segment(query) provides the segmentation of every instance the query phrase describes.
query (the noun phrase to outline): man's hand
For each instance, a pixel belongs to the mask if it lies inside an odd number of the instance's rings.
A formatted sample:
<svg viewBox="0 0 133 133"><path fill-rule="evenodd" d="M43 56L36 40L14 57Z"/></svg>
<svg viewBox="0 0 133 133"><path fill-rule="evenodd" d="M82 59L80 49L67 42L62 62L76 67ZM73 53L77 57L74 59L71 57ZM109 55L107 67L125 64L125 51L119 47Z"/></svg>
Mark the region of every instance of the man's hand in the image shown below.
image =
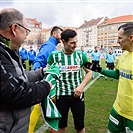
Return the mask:
<svg viewBox="0 0 133 133"><path fill-rule="evenodd" d="M82 86L81 84L76 88L74 90L74 97L79 98L83 92L84 90L84 86Z"/></svg>
<svg viewBox="0 0 133 133"><path fill-rule="evenodd" d="M86 63L83 63L83 66L91 70L96 72L100 72L101 74L102 68L97 64L92 63L88 62L84 62Z"/></svg>
<svg viewBox="0 0 133 133"><path fill-rule="evenodd" d="M45 73L48 68L48 67L47 65L44 69L43 67L43 72L45 75Z"/></svg>

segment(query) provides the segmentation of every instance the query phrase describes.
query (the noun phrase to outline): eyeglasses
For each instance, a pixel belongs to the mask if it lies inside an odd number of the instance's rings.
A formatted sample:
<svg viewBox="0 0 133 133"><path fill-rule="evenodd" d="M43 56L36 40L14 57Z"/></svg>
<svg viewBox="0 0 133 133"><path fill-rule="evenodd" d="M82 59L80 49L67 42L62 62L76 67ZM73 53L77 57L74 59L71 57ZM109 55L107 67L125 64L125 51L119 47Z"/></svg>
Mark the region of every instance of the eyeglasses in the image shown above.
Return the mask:
<svg viewBox="0 0 133 133"><path fill-rule="evenodd" d="M31 31L30 30L26 28L22 25L18 23L15 23L26 30L26 36L28 36L28 35Z"/></svg>

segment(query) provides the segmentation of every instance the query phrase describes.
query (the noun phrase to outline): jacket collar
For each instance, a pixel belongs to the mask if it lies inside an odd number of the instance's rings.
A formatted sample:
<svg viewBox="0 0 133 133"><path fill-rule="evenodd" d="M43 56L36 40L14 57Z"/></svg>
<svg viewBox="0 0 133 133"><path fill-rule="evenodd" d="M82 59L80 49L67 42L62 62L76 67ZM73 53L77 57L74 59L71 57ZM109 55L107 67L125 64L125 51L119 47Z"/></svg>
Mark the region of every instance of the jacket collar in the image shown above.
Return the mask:
<svg viewBox="0 0 133 133"><path fill-rule="evenodd" d="M9 47L11 41L9 40L11 39L8 39L0 34L0 41L5 44Z"/></svg>
<svg viewBox="0 0 133 133"><path fill-rule="evenodd" d="M51 37L50 35L49 40L50 41L51 41L56 47L58 43L59 43L56 38L55 39L52 35Z"/></svg>

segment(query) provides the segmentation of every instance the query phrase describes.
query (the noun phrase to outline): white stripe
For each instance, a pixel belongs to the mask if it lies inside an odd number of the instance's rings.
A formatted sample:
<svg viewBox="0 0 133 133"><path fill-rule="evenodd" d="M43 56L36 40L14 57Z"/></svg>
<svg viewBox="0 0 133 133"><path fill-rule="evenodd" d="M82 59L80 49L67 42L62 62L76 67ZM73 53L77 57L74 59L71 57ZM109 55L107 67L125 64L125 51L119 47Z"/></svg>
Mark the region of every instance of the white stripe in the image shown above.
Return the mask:
<svg viewBox="0 0 133 133"><path fill-rule="evenodd" d="M74 84L74 76L73 72L71 72L71 76L72 80L71 78L72 84L73 86ZM74 58L72 53L71 58L71 65L74 65ZM71 92L70 83L67 85L69 85L68 88L69 91L67 92L69 92L68 95L71 95ZM67 77L67 79L68 79L68 78ZM74 89L75 89L75 88L74 87Z"/></svg>
<svg viewBox="0 0 133 133"><path fill-rule="evenodd" d="M57 79L57 87L58 85L57 90L57 96L59 96L59 90L60 92L59 87L59 81ZM59 62L60 60L62 63L61 56L61 51L58 55ZM58 77L62 79L62 76L61 76ZM61 73L59 74L61 75ZM60 64L59 63L59 65L60 65Z"/></svg>
<svg viewBox="0 0 133 133"><path fill-rule="evenodd" d="M119 121L111 115L110 114L109 118L111 121L117 125L119 124Z"/></svg>
<svg viewBox="0 0 133 133"><path fill-rule="evenodd" d="M45 79L47 82L48 80L51 75L47 75ZM49 82L50 82L50 81L49 80Z"/></svg>
<svg viewBox="0 0 133 133"><path fill-rule="evenodd" d="M47 98L47 107L46 112L46 116L50 117L51 115L51 107L49 103L49 100Z"/></svg>
<svg viewBox="0 0 133 133"><path fill-rule="evenodd" d="M54 113L56 118L57 117L60 116L58 114L59 111L57 110L56 106L54 105ZM54 104L54 103L53 103Z"/></svg>
<svg viewBox="0 0 133 133"><path fill-rule="evenodd" d="M126 133L133 133L133 131L130 130L129 127L126 127Z"/></svg>
<svg viewBox="0 0 133 133"><path fill-rule="evenodd" d="M53 56L54 64L56 62L55 58L55 54L53 54Z"/></svg>
<svg viewBox="0 0 133 133"><path fill-rule="evenodd" d="M66 66L68 66L68 62L67 55L64 54L64 61ZM65 95L65 88L64 84L61 85L63 85L62 89L63 91L62 95ZM68 72L66 72L66 77L68 77ZM63 75L61 79L62 81L63 77Z"/></svg>

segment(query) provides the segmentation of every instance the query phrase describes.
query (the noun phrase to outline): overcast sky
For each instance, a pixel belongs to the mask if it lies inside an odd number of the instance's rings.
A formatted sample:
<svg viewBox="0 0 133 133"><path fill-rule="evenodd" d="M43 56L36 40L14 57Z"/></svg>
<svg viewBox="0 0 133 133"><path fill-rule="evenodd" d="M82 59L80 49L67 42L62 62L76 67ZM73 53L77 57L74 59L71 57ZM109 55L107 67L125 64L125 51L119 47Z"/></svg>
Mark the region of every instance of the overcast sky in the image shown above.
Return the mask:
<svg viewBox="0 0 133 133"><path fill-rule="evenodd" d="M133 16L133 1L131 0L118 0L120 1L112 0L111 1L107 0L104 1L98 0L57 0L59 1L55 0L0 0L0 10L8 7L12 7L18 9L23 13L25 17L30 18L36 18L38 21L43 23L43 28L46 28L51 27L56 25L59 26L70 26L77 27L81 26L84 22L84 20L88 21L92 19L97 19L95 18L101 17L108 16L106 17L112 18L114 17L132 14Z"/></svg>

